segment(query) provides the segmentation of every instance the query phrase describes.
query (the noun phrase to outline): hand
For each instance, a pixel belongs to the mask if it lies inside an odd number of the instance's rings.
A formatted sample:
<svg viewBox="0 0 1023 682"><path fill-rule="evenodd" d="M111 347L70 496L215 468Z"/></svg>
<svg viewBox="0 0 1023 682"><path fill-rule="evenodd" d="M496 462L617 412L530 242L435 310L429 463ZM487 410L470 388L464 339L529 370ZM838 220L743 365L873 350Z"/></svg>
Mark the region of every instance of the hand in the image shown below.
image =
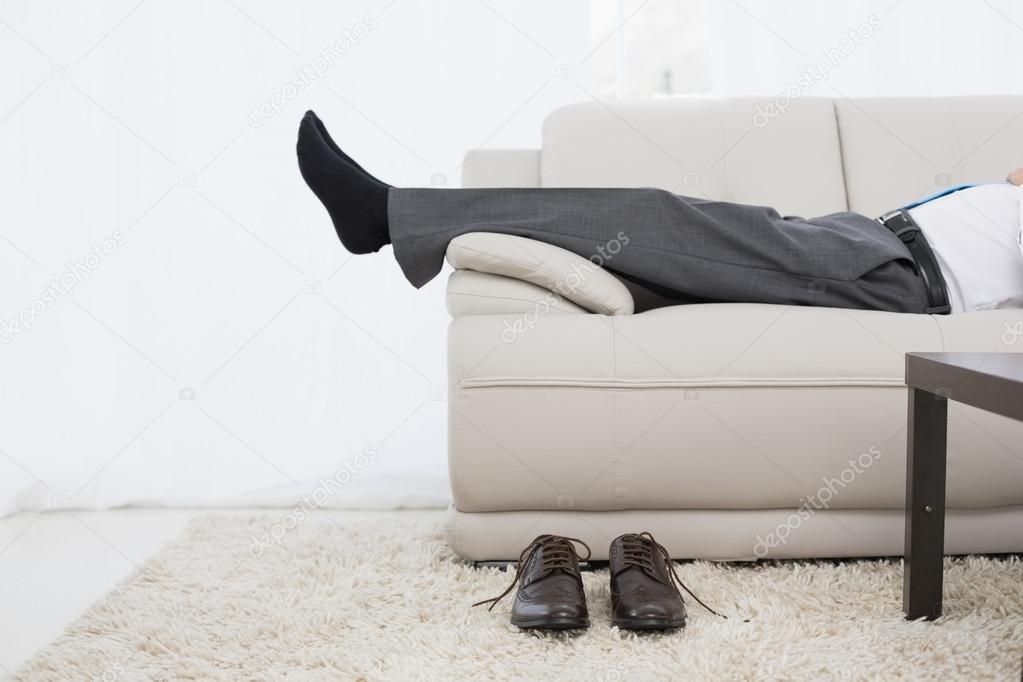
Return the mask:
<svg viewBox="0 0 1023 682"><path fill-rule="evenodd" d="M1023 168L1018 168L1013 171L1007 176L1006 181L1011 183L1014 185L1019 186L1023 185Z"/></svg>

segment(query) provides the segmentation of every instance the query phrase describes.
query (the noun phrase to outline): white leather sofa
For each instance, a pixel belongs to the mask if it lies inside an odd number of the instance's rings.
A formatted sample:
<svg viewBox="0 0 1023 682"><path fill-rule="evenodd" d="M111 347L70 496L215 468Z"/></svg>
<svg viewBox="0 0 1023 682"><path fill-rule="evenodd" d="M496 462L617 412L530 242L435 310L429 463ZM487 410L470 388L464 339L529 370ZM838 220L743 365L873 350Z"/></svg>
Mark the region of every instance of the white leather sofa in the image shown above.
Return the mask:
<svg viewBox="0 0 1023 682"><path fill-rule="evenodd" d="M449 279L449 447L453 505L445 528L448 541L459 555L474 560L512 560L535 534L550 532L583 538L603 560L611 538L625 531L651 531L676 558L732 559L901 555L902 551L906 432L905 352L914 351L1023 352L1023 311L1007 310L940 316L749 304L671 305L566 251L532 240L477 232L454 239L446 256L455 270ZM656 186L678 193L775 206L784 214L818 215L847 209L874 216L950 183L995 181L1023 162L1023 97L796 101L781 116L755 119L755 101L701 99L571 106L552 113L544 124L542 150L478 151L464 165L464 186ZM949 404L947 553L1023 551L1023 424L953 403Z"/></svg>

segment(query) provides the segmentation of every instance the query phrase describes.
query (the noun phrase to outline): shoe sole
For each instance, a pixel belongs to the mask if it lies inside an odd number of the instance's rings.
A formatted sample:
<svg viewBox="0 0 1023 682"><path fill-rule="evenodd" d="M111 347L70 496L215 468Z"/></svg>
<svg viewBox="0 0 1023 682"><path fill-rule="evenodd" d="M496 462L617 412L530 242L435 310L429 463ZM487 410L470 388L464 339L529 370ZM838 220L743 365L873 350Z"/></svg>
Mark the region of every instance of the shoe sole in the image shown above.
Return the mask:
<svg viewBox="0 0 1023 682"><path fill-rule="evenodd" d="M661 619L621 620L612 620L612 625L616 626L620 629L631 630L658 630L681 629L685 627L686 619L684 618L679 620Z"/></svg>
<svg viewBox="0 0 1023 682"><path fill-rule="evenodd" d="M519 628L524 629L559 630L584 629L590 626L589 619L554 618L556 619L542 619L526 621L512 619L511 623Z"/></svg>

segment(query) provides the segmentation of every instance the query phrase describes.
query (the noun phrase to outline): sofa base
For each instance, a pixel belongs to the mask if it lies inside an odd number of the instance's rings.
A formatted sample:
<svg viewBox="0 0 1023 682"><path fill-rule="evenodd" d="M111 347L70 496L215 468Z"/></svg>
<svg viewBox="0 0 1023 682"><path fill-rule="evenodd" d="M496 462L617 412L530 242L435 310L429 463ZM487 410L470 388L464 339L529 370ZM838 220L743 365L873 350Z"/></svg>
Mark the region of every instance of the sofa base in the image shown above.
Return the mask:
<svg viewBox="0 0 1023 682"><path fill-rule="evenodd" d="M626 532L650 531L675 559L740 560L899 556L903 554L904 510L825 510L813 511L792 509L718 510L522 511L467 513L451 508L445 522L446 541L460 557L475 561L516 561L522 549L538 534L554 533L583 539L593 550L593 560L607 560L610 540ZM946 515L945 554L994 554L1023 552L1023 505L988 509L949 509Z"/></svg>

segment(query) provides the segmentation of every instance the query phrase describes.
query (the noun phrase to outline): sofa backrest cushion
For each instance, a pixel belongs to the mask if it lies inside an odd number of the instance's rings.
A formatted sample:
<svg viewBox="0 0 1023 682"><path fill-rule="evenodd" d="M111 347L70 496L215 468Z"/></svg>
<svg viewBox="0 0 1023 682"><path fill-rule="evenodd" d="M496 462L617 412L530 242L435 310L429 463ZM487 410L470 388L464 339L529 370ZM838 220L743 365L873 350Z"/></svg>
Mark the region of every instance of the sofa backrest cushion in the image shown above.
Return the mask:
<svg viewBox="0 0 1023 682"><path fill-rule="evenodd" d="M685 98L648 102L588 103L568 106L551 113L544 122L541 161L541 184L546 187L658 187L678 194L773 206L784 215L810 216L845 210L845 192L838 132L832 100L805 98L792 101L784 113L773 116L753 99L719 99Z"/></svg>
<svg viewBox="0 0 1023 682"><path fill-rule="evenodd" d="M849 210L874 216L952 184L1000 181L1013 169L1023 165L1023 97L996 96L978 97L855 99L835 99L835 106L841 137Z"/></svg>

